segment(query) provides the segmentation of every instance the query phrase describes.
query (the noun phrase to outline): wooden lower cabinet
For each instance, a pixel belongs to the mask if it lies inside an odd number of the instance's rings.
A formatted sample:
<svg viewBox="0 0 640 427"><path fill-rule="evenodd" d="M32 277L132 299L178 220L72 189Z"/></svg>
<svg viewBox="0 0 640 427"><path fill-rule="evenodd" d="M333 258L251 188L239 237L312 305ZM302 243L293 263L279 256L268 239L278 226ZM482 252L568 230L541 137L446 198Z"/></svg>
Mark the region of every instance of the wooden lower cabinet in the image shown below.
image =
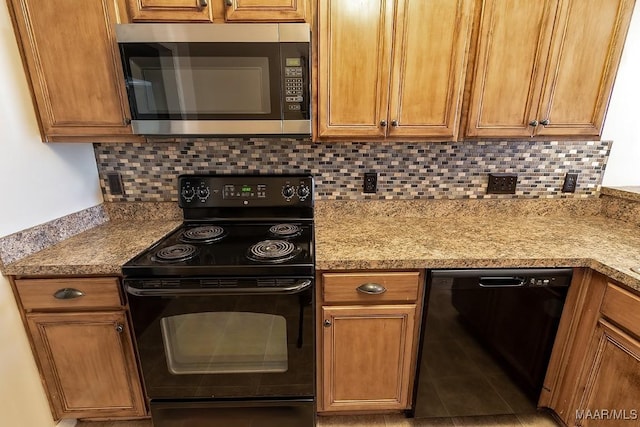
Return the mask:
<svg viewBox="0 0 640 427"><path fill-rule="evenodd" d="M640 338L640 296L594 271L586 269L578 269L572 283L574 296L567 299L565 309L572 313L560 327L539 405L551 408L566 426L623 426L636 427L640 426Z"/></svg>
<svg viewBox="0 0 640 427"><path fill-rule="evenodd" d="M322 398L324 411L353 410L378 410L407 409L409 402L409 390L416 309L416 304L399 305L326 307L322 308L324 365L323 374L324 389Z"/></svg>
<svg viewBox="0 0 640 427"><path fill-rule="evenodd" d="M64 313L27 313L26 318L52 406L54 417L58 419L65 418L137 417L145 415L145 406L136 367L129 329L124 311L108 311L110 312Z"/></svg>
<svg viewBox="0 0 640 427"><path fill-rule="evenodd" d="M100 419L135 418L147 416L146 407L125 306L123 302L119 277L91 277L19 278L9 277L29 336L32 348L49 401L54 419L75 418Z"/></svg>
<svg viewBox="0 0 640 427"><path fill-rule="evenodd" d="M599 320L592 344L592 351L596 354L590 367L586 386L580 404L576 411L576 425L587 427L622 425L636 426L640 425L640 341L621 330L605 320Z"/></svg>
<svg viewBox="0 0 640 427"><path fill-rule="evenodd" d="M415 369L419 324L424 288L424 271L360 271L333 271L320 273L318 291L318 412L323 413L389 411L410 409Z"/></svg>

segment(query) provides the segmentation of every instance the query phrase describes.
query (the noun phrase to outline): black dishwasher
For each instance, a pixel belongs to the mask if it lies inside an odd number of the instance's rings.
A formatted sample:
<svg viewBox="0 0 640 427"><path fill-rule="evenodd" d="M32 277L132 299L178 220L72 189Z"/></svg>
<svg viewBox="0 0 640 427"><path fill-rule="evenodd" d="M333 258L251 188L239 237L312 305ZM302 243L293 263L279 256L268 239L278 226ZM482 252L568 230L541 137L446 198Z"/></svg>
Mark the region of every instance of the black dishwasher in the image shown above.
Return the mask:
<svg viewBox="0 0 640 427"><path fill-rule="evenodd" d="M521 269L490 269L434 270L428 274L428 290L420 342L418 370L412 415L416 417L448 417L476 415L512 414L534 412L542 387L564 303L572 275L571 268L525 268Z"/></svg>

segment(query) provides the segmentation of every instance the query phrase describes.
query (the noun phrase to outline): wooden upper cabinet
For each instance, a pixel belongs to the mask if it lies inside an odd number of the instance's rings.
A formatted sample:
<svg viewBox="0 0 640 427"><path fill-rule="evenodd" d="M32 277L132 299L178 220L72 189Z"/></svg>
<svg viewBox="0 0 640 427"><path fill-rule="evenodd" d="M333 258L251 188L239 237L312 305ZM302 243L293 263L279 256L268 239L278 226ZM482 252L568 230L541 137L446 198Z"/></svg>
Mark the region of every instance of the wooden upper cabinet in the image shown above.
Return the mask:
<svg viewBox="0 0 640 427"><path fill-rule="evenodd" d="M320 0L318 14L319 29L318 50L318 138L423 138L456 139L474 2L470 0L366 0L355 2L332 0Z"/></svg>
<svg viewBox="0 0 640 427"><path fill-rule="evenodd" d="M225 20L230 22L234 21L257 22L264 21L293 22L303 22L306 20L307 6L307 0L224 0L226 5Z"/></svg>
<svg viewBox="0 0 640 427"><path fill-rule="evenodd" d="M543 98L537 117L540 121L548 120L550 124L536 128L536 134L556 136L570 135L598 136L600 135L618 67L635 0L572 0L563 1L552 43L551 58L544 81Z"/></svg>
<svg viewBox="0 0 640 427"><path fill-rule="evenodd" d="M128 0L129 7L130 11L131 21L136 22L180 22L184 21L203 22L213 22L213 8L209 5L213 0ZM215 1L221 2L224 0L216 0Z"/></svg>
<svg viewBox="0 0 640 427"><path fill-rule="evenodd" d="M485 0L481 18L472 90L469 102L466 136L475 137L582 136L598 137L601 131L635 0L552 0L543 2L536 0Z"/></svg>
<svg viewBox="0 0 640 427"><path fill-rule="evenodd" d="M529 123L535 119L536 115L545 58L552 30L554 15L557 8L557 0L548 1L526 0L486 0L482 11L472 91L470 100L467 136L517 137L529 137L533 131Z"/></svg>
<svg viewBox="0 0 640 427"><path fill-rule="evenodd" d="M34 97L43 140L48 141L65 141L134 140L128 121L130 116L118 50L114 32L118 19L113 0L87 0L81 3L67 0L38 1L34 0L10 0L8 4L13 15L17 37Z"/></svg>
<svg viewBox="0 0 640 427"><path fill-rule="evenodd" d="M127 0L132 22L214 22L218 23L227 22L304 22L307 18L309 0Z"/></svg>
<svg viewBox="0 0 640 427"><path fill-rule="evenodd" d="M443 139L456 139L458 129L471 24L473 2L464 0L453 1L449 0L399 0L397 6L397 11L391 91L388 119L390 125L388 135L394 137L439 137Z"/></svg>
<svg viewBox="0 0 640 427"><path fill-rule="evenodd" d="M320 0L318 13L319 27L318 54L318 103L319 125L318 136L323 137L382 138L385 134L385 129L380 122L386 122L389 86L388 82L391 69L391 50L394 12L394 2L390 0L367 0L358 2L337 0Z"/></svg>

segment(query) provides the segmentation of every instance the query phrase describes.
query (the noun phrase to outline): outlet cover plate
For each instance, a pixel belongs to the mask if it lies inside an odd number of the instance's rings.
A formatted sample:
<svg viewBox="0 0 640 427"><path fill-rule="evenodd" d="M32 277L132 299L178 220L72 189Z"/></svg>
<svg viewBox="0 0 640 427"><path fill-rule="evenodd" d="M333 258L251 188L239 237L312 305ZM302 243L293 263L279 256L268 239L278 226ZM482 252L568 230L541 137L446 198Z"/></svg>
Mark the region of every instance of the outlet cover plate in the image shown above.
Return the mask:
<svg viewBox="0 0 640 427"><path fill-rule="evenodd" d="M577 185L578 173L566 173L562 189L563 194L564 193L575 193Z"/></svg>
<svg viewBox="0 0 640 427"><path fill-rule="evenodd" d="M518 177L516 173L489 173L489 178L487 188L487 194L515 194L517 185L517 181Z"/></svg>
<svg viewBox="0 0 640 427"><path fill-rule="evenodd" d="M366 193L376 193L377 191L377 173L375 172L365 172L364 175L363 192Z"/></svg>

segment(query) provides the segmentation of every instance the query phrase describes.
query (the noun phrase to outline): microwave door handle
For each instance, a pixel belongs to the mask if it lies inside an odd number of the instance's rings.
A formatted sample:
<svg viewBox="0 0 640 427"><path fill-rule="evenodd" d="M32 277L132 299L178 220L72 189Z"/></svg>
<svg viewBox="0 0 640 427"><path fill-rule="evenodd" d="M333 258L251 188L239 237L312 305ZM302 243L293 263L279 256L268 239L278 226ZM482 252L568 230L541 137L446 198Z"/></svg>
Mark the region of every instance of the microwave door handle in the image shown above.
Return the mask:
<svg viewBox="0 0 640 427"><path fill-rule="evenodd" d="M312 281L308 279L301 280L290 286L282 287L267 287L245 288L209 288L187 289L172 288L168 289L142 289L133 287L126 285L125 288L127 293L135 296L163 296L167 297L174 296L191 296L236 295L267 294L274 295L293 294L301 292L311 287Z"/></svg>

